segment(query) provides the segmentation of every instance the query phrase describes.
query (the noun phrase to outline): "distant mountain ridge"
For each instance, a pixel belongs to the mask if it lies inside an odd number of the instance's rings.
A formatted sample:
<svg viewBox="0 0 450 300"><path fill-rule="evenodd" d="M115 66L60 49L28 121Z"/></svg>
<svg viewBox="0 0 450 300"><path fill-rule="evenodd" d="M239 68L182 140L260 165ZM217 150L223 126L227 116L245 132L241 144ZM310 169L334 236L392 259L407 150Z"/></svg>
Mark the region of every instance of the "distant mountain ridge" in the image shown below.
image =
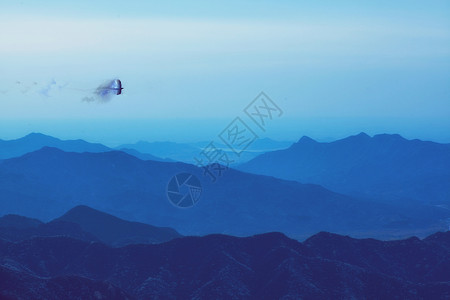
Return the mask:
<svg viewBox="0 0 450 300"><path fill-rule="evenodd" d="M85 152L98 153L118 150L130 154L142 160L167 161L177 161L194 164L195 158L201 155L203 148L207 147L210 142L185 143L167 142L151 142L141 141L131 144L125 144L112 148L106 146L99 143L93 143L87 142L81 139L75 140L63 140L40 133L31 133L21 138L12 140L0 140L0 160L17 157L40 149L44 147L53 147L68 152L72 152L81 153ZM262 138L256 140L240 157L236 156L230 164L235 165L249 160L262 153L279 149L283 149L291 145L291 142L281 141L275 141L268 138ZM214 145L233 156L235 155L228 147L216 141Z"/></svg>
<svg viewBox="0 0 450 300"><path fill-rule="evenodd" d="M85 231L90 233L99 238L99 240L109 245L116 247L123 246L129 244L146 243L144 244L165 242L182 236L173 229L167 227L163 228L137 222L126 221L119 218L83 205L80 205L70 210L60 217L53 221L63 221L77 224Z"/></svg>
<svg viewBox="0 0 450 300"><path fill-rule="evenodd" d="M332 142L326 143L317 142L310 138L303 137L288 149L265 153L246 163L239 166L240 170L257 174L269 175L284 179L295 180L304 183L311 183L318 184L337 192L368 198L380 201L412 201L440 205L444 204L450 206L450 145L416 140L408 140L398 135L379 134L371 137L364 133Z"/></svg>
<svg viewBox="0 0 450 300"><path fill-rule="evenodd" d="M155 156L182 162L194 164L196 162L195 158L201 157L201 153L211 142L182 143L170 142L150 142L140 141L133 144L126 144L116 147L116 149L131 149L139 151L141 153L150 154ZM292 143L284 141L277 141L267 138L262 138L254 141L240 156L236 156L232 150L227 146L214 140L214 146L223 151L233 158L230 165L235 165L251 159L262 153L275 150L282 149L289 147Z"/></svg>
<svg viewBox="0 0 450 300"><path fill-rule="evenodd" d="M0 296L35 298L48 298L53 291L54 296L63 295L65 299L88 299L307 299L447 299L450 295L450 254L448 247L450 240L450 232L436 233L422 240L415 238L386 242L370 239L358 239L322 232L301 243L290 239L278 232L242 238L223 235L210 235L202 237L186 237L155 245L130 245L126 247L113 249L100 243L92 243L64 237L39 237L15 243L0 240Z"/></svg>
<svg viewBox="0 0 450 300"><path fill-rule="evenodd" d="M64 236L79 239L86 241L93 241L102 242L113 247L119 247L131 244L148 244L165 242L175 238L181 237L181 235L171 228L162 228L142 223L126 221L105 213L86 206L77 206L68 211L62 216L47 223L44 223L38 220L16 215L6 215L0 218L0 239L16 242L34 237L41 237Z"/></svg>
<svg viewBox="0 0 450 300"><path fill-rule="evenodd" d="M44 147L53 147L68 152L84 153L82 152L99 153L113 151L113 149L99 143L91 143L80 139L76 140L63 140L39 133L31 133L19 139L4 141L6 140L0 140L0 160L22 156L24 154L36 151ZM149 160L164 161L164 159L147 154L142 154L135 150L123 149L123 151L144 160Z"/></svg>
<svg viewBox="0 0 450 300"><path fill-rule="evenodd" d="M54 147L69 152L95 152L93 153L110 151L111 149L101 144L95 143L89 143L83 140L69 140L65 141L46 135L39 133L32 133L20 139L5 141L0 139L0 159L4 159L21 156L21 155L38 150L44 147Z"/></svg>
<svg viewBox="0 0 450 300"><path fill-rule="evenodd" d="M361 236L392 238L417 234L423 235L447 227L445 220L450 217L450 211L441 208L419 205L401 206L368 202L332 192L316 185L307 185L275 178L244 173L230 169L214 182L204 174L204 170L188 164L150 161L143 161L120 151L97 153L78 153L66 152L53 148L44 148L21 157L0 161L0 195L4 201L0 201L0 214L14 213L38 218L46 221L55 218L75 206L83 204L125 219L153 224L160 227L172 227L184 235L200 235L212 233L221 233L242 236L273 231L279 231L300 239L322 230ZM175 208L167 199L166 190L169 180L181 171L196 175L202 183L202 197L195 207L188 209Z"/></svg>

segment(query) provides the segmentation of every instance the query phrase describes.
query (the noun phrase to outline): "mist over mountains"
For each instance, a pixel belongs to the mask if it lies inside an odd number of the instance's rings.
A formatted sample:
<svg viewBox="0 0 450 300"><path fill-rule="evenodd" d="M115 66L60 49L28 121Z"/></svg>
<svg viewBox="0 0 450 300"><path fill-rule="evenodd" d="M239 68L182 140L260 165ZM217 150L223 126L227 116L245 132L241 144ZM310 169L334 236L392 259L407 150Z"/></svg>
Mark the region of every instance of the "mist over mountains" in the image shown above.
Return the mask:
<svg viewBox="0 0 450 300"><path fill-rule="evenodd" d="M449 179L448 174L449 145L404 139L396 135L369 136L362 134L330 143L319 143L306 137L283 150L277 150L273 140L261 140L262 153L252 152L253 159L239 166L240 170L229 168L213 181L201 167L156 156L147 149L136 147L114 149L80 140L64 141L40 134L32 134L14 141L0 141L0 245L0 297L6 299L270 299L390 299L447 299L450 295L450 239L449 235L450 213L448 207ZM202 188L201 198L195 206L185 209L176 208L167 198L168 183L175 174L190 173L200 180ZM199 142L190 148L183 144L170 144L172 158L186 156L192 149L201 149L207 145ZM144 144L154 148L156 144Z"/></svg>
<svg viewBox="0 0 450 300"><path fill-rule="evenodd" d="M116 147L117 150L128 149L133 149L142 153L147 153L159 157L192 164L196 164L195 157L199 156L203 149L206 148L211 141L204 142L188 143L162 142L149 142L142 141L132 144L126 144ZM254 141L244 152L237 156L225 144L214 142L214 145L219 148L230 156L233 156L233 161L229 164L234 166L252 159L265 152L288 148L293 143L285 141L277 141L267 138L262 138Z"/></svg>
<svg viewBox="0 0 450 300"><path fill-rule="evenodd" d="M188 163L195 164L195 159L199 154L212 141L191 143L161 142L149 142L141 141L131 144L123 144L112 148L98 143L90 143L80 139L76 140L62 140L54 137L39 133L31 133L23 137L13 140L0 140L0 159L6 159L20 156L27 153L39 150L44 147L53 147L68 152L74 152L81 153L85 152L98 153L112 151L121 151L134 156L142 160L167 161L178 161ZM234 165L245 162L265 152L287 148L292 142L270 140L269 138L264 138L255 141L240 157L235 157L235 160L230 164ZM231 155L235 155L225 144L215 143L219 148Z"/></svg>
<svg viewBox="0 0 450 300"><path fill-rule="evenodd" d="M46 147L19 157L3 160L0 164L0 192L4 200L0 204L0 212L19 214L48 221L77 205L87 205L123 218L164 227L171 227L186 235L219 233L243 236L273 231L280 231L294 238L303 239L319 231L328 231L360 237L395 238L406 237L414 234L422 236L448 228L449 210L444 207L417 202L387 201L383 198L369 199L355 195L348 196L331 191L318 185L302 183L246 173L229 168L215 183L205 174L203 169L187 164L174 162L144 161L120 151L89 153L65 152L55 148ZM168 203L166 192L169 180L181 171L193 174L200 179L203 187L202 198L194 208L181 210ZM369 150L370 146L363 144L367 137L357 138L349 138ZM430 175L434 169L432 164L431 169L423 172ZM287 150L296 149L297 144ZM279 152L269 152L269 156Z"/></svg>

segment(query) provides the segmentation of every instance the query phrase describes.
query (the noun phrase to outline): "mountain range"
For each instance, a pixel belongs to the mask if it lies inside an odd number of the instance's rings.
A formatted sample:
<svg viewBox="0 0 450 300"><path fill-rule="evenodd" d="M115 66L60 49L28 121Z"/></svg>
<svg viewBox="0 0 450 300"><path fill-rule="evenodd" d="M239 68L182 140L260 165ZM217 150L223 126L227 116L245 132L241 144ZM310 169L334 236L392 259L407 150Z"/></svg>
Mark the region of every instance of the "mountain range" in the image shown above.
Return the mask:
<svg viewBox="0 0 450 300"><path fill-rule="evenodd" d="M142 153L150 154L155 156L177 161L194 164L196 163L195 158L201 156L200 154L204 148L207 148L211 141L207 142L186 143L164 142L149 142L142 141L132 144L126 144L116 147L117 150L128 149L132 149ZM277 141L267 138L256 139L243 153L238 156L227 146L214 140L213 142L213 146L225 152L229 156L233 158L229 165L236 165L247 161L254 158L259 155L265 152L288 148L293 143L285 141Z"/></svg>
<svg viewBox="0 0 450 300"><path fill-rule="evenodd" d="M0 140L0 159L4 159L16 157L24 155L24 154L38 150L44 147L54 147L65 151L74 152L90 152L94 153L111 151L111 149L101 144L95 143L90 143L80 139L78 140L68 140L64 141L50 136L39 133L31 133L19 139L11 140Z"/></svg>
<svg viewBox="0 0 450 300"><path fill-rule="evenodd" d="M304 183L318 184L336 192L347 194L360 198L365 198L383 202L406 203L417 202L443 206L450 208L450 145L418 140L408 140L398 135L379 134L371 137L364 133L332 142L326 143L317 142L310 138L304 137L287 149L265 153L237 167L242 171L272 176L289 180L294 180Z"/></svg>
<svg viewBox="0 0 450 300"><path fill-rule="evenodd" d="M381 241L370 239L355 239L325 232L321 232L301 243L291 239L280 233L270 233L242 238L218 234L201 237L181 237L164 243L151 245L135 244L117 248L113 248L102 243L62 236L35 237L15 242L0 239L0 295L2 299L211 299L440 299L448 299L450 292L450 232L440 232L421 240L415 237L396 241Z"/></svg>
<svg viewBox="0 0 450 300"><path fill-rule="evenodd" d="M86 152L96 153L112 151L115 150L124 152L134 156L142 160L167 161L177 161L195 164L195 157L199 156L203 149L212 142L181 143L171 142L151 142L141 141L131 144L125 144L112 148L106 146L98 143L90 143L80 139L76 140L62 140L54 137L39 133L31 133L21 138L13 140L0 140L0 159L6 159L20 156L30 152L36 151L44 147L52 147L60 149L64 151L81 153ZM234 158L229 165L235 165L242 163L268 151L283 149L288 147L293 143L285 141L277 141L267 138L263 138L255 140L246 151L237 157L226 145L214 141L215 146Z"/></svg>
<svg viewBox="0 0 450 300"><path fill-rule="evenodd" d="M65 152L55 148L47 147L18 157L0 161L0 214L13 213L50 221L76 205L86 205L122 218L145 223L150 223L160 227L170 227L185 235L200 235L218 233L242 236L274 231L282 232L293 238L302 239L320 231L330 231L354 236L373 237L388 239L408 236L415 234L422 236L448 227L447 223L450 213L447 209L428 205L416 204L401 205L363 200L336 193L317 185L305 184L264 176L245 173L231 169L227 170L213 182L203 169L188 164L171 162L143 161L120 151L96 153L81 153ZM187 209L176 208L167 200L167 184L173 176L183 172L192 174L198 177L202 185L201 199L194 207Z"/></svg>
<svg viewBox="0 0 450 300"><path fill-rule="evenodd" d="M35 237L60 236L65 236L83 240L101 242L113 247L118 247L130 244L146 244L166 242L172 239L181 237L181 235L173 229L157 227L143 223L126 221L116 217L86 206L81 205L71 209L63 215L47 223L45 223L39 220L22 216L9 214L0 218L0 238L8 241L15 242Z"/></svg>
<svg viewBox="0 0 450 300"><path fill-rule="evenodd" d="M84 152L97 153L113 151L113 149L98 143L90 143L80 139L76 140L63 140L39 133L31 133L19 139L11 140L0 140L0 159L5 159L22 156L24 154L39 150L44 147L52 147L60 149L64 151L82 153ZM130 154L144 160L167 161L151 154L141 153L134 149L121 149L119 150Z"/></svg>

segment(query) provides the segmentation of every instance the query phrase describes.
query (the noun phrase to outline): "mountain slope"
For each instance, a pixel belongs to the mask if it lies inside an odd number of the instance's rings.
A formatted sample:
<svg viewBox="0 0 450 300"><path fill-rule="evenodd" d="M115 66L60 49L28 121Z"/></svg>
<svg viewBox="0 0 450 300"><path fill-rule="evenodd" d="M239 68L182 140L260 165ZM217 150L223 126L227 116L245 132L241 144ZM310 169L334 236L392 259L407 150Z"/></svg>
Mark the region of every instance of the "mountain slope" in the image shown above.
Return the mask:
<svg viewBox="0 0 450 300"><path fill-rule="evenodd" d="M182 143L168 142L147 142L142 141L132 144L126 144L115 148L119 150L128 149L127 153L134 155L130 150L136 150L142 153L153 155L159 157L163 157L170 158L170 160L194 164L196 163L195 158L201 156L200 154L204 148L208 147L211 142ZM290 146L293 143L282 141L276 141L266 138L264 138L255 140L238 158L229 147L216 141L214 142L214 146L220 149L233 158L229 165L236 165L252 159L258 155L266 152L280 149L284 149ZM141 158L140 156L135 155L136 157Z"/></svg>
<svg viewBox="0 0 450 300"><path fill-rule="evenodd" d="M190 162L201 152L201 147L194 146L187 143L163 142L150 142L140 141L133 144L126 144L116 147L117 150L124 149L131 149L142 153L173 160L178 161L186 162Z"/></svg>
<svg viewBox="0 0 450 300"><path fill-rule="evenodd" d="M239 166L240 170L253 173L269 175L301 182L319 184L334 191L356 196L388 201L418 201L424 203L450 205L450 145L416 140L407 140L398 135L377 135L372 138L363 133L330 143L319 143L305 136L288 149L263 154L252 160Z"/></svg>
<svg viewBox="0 0 450 300"><path fill-rule="evenodd" d="M38 133L32 133L19 139L6 141L0 139L0 159L4 159L21 156L21 155L38 150L44 147L54 147L65 151L76 152L105 152L111 149L101 144L91 143L81 140L70 140L64 141L53 137Z"/></svg>
<svg viewBox="0 0 450 300"><path fill-rule="evenodd" d="M100 241L99 239L90 233L85 231L77 224L71 222L59 221L54 221L47 223L41 223L35 226L29 226L25 223L19 224L18 223L6 226L0 226L0 239L13 242L25 240L34 237L45 237L64 236L82 240L85 241ZM23 216L21 220L25 219Z"/></svg>
<svg viewBox="0 0 450 300"><path fill-rule="evenodd" d="M84 153L82 152L98 153L112 151L112 149L99 143L90 143L80 139L76 140L63 140L39 133L32 133L24 137L14 140L7 140L9 141L0 140L0 160L9 158L18 157L31 152L36 151L44 147L53 147L64 151L71 152ZM167 161L166 160L149 154L144 154L132 149L119 149L122 151L144 160Z"/></svg>
<svg viewBox="0 0 450 300"><path fill-rule="evenodd" d="M142 160L164 161L168 162L173 161L170 159L166 159L160 158L150 154L146 153L142 153L134 149L126 148L120 148L118 150L126 153L136 157Z"/></svg>
<svg viewBox="0 0 450 300"><path fill-rule="evenodd" d="M12 299L76 299L132 299L128 294L116 287L106 282L101 282L88 279L82 276L75 276L71 275L48 278L39 277L25 272L21 272L13 268L0 266L0 294L0 298L5 300Z"/></svg>
<svg viewBox="0 0 450 300"><path fill-rule="evenodd" d="M125 293L137 299L301 299L444 299L450 295L450 274L445 271L450 259L450 253L440 246L441 240L448 241L450 232L432 238L385 242L373 240L360 240L324 233L312 237L302 244L278 233L272 233L244 238L219 235L200 237L186 237L155 245L132 245L121 248L111 248L99 243L89 243L68 238L36 238L17 243L2 242L0 257L2 277L2 294L33 297L35 293L43 294L54 287L48 285L36 290L29 282L30 275L49 280L71 276L77 280L59 282L58 288L71 290L81 275L87 283L82 283L89 287L96 282L104 295L104 286L110 286L109 291L117 295L117 299L123 299Z"/></svg>
<svg viewBox="0 0 450 300"><path fill-rule="evenodd" d="M392 238L414 234L424 235L446 227L445 219L449 217L449 210L419 205L399 206L362 201L332 192L316 185L307 185L275 178L244 173L230 169L214 182L204 174L204 170L187 164L150 161L143 161L122 152L88 153L69 153L53 148L44 148L38 151L0 162L0 196L6 201L0 201L0 213L14 213L46 220L52 219L77 205L83 204L125 219L153 224L162 227L170 227L185 235L194 235L214 233L222 233L242 236L278 230L296 238L301 239L322 230L361 236ZM193 208L183 209L176 208L167 200L166 189L170 178L181 172L187 172L199 177L203 189L200 201Z"/></svg>
<svg viewBox="0 0 450 300"><path fill-rule="evenodd" d="M39 236L41 237L64 236L79 239L86 241L100 241L112 247L119 247L127 245L140 243L144 244L165 242L182 236L170 228L162 228L142 223L126 221L86 206L78 206L73 208L60 217L47 223L44 223L38 220L15 215L7 215L0 218L0 238L6 240L15 242Z"/></svg>
<svg viewBox="0 0 450 300"><path fill-rule="evenodd" d="M123 246L128 244L145 243L161 243L175 238L182 237L176 231L170 228L161 228L142 223L126 221L105 213L99 211L86 206L77 206L55 220L69 222L77 224L85 231L90 233L97 237L101 241L109 245L116 246Z"/></svg>

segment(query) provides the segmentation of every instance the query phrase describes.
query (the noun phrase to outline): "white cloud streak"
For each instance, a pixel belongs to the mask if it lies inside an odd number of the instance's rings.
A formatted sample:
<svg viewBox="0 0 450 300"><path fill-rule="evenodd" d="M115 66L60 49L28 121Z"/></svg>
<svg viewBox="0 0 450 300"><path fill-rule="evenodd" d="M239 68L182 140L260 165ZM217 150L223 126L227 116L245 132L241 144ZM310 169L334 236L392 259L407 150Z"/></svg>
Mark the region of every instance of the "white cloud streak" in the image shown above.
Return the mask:
<svg viewBox="0 0 450 300"><path fill-rule="evenodd" d="M352 23L338 22L319 22L313 23L291 22L264 22L189 20L143 19L117 20L75 20L41 19L32 17L28 19L0 19L0 38L2 42L1 54L16 55L48 53L101 53L105 55L124 52L142 55L182 55L188 53L215 55L230 53L269 53L331 55L341 54L356 55L360 54L419 55L449 54L450 32L442 28L419 28L413 24L382 24L371 22Z"/></svg>

